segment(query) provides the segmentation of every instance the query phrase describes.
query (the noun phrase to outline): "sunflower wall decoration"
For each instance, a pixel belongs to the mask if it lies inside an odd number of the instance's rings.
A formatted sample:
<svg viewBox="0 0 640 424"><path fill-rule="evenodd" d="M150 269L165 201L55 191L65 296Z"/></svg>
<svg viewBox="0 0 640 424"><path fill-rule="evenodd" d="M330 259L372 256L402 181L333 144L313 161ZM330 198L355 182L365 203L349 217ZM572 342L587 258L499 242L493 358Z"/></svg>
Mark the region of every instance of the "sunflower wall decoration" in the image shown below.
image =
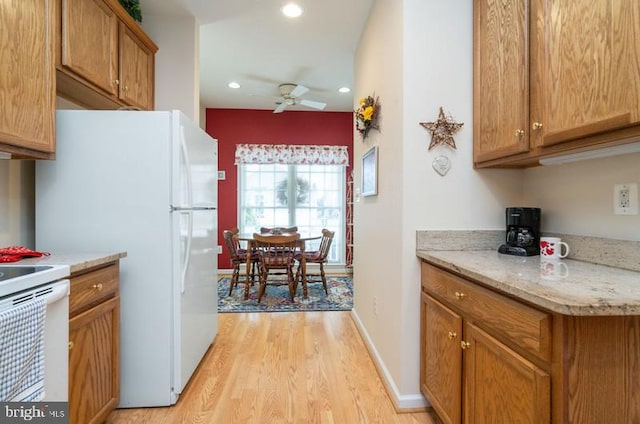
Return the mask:
<svg viewBox="0 0 640 424"><path fill-rule="evenodd" d="M358 108L355 112L356 128L362 137L363 141L367 137L371 129L375 129L379 131L378 119L380 108L379 97L368 96L360 99Z"/></svg>

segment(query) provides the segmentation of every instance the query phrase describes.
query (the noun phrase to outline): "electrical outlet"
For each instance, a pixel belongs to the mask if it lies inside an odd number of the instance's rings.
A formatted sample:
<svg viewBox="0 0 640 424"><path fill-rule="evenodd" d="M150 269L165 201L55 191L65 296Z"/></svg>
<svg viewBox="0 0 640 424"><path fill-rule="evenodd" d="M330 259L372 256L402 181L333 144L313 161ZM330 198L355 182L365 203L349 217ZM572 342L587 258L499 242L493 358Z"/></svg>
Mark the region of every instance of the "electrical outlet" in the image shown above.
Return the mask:
<svg viewBox="0 0 640 424"><path fill-rule="evenodd" d="M218 254L222 254L222 247L223 246L219 245L217 247L217 252Z"/></svg>
<svg viewBox="0 0 640 424"><path fill-rule="evenodd" d="M614 214L619 215L638 215L638 190L637 183L626 183L624 184L615 184L614 187L613 200Z"/></svg>
<svg viewBox="0 0 640 424"><path fill-rule="evenodd" d="M373 310L374 316L377 316L378 314L378 304L377 297L374 296L373 301Z"/></svg>

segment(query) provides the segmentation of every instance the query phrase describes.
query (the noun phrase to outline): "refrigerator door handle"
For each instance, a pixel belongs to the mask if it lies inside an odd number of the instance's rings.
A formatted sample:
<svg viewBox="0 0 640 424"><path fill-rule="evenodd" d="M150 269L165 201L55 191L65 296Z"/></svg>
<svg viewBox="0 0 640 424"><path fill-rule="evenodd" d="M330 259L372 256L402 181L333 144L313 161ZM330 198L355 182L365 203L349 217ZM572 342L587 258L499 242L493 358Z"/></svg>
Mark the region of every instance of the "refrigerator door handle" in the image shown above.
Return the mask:
<svg viewBox="0 0 640 424"><path fill-rule="evenodd" d="M181 155L183 163L183 172L185 173L186 185L186 194L187 198L188 206L192 206L193 200L193 189L191 171L190 166L190 162L186 143L185 130L183 125L181 125L180 139L180 143L182 155Z"/></svg>
<svg viewBox="0 0 640 424"><path fill-rule="evenodd" d="M185 212L188 216L188 234L187 241L184 254L183 267L181 277L181 294L184 294L185 290L186 275L189 267L191 246L192 242L193 228L193 214L190 210Z"/></svg>

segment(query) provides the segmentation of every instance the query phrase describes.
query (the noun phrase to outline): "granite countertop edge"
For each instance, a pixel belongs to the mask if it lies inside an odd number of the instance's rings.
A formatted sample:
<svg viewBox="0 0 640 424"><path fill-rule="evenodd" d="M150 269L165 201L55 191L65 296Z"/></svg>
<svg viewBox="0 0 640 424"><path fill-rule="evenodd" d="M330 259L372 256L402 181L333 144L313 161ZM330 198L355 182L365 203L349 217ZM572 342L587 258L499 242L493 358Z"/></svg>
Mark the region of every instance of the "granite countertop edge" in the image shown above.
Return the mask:
<svg viewBox="0 0 640 424"><path fill-rule="evenodd" d="M623 316L640 315L640 272L574 260L563 260L569 271L567 277L542 276L540 257L536 256L526 258L500 254L494 250L449 250L416 250L417 257L427 262L476 281L484 285L550 311L564 315L579 316Z"/></svg>
<svg viewBox="0 0 640 424"><path fill-rule="evenodd" d="M24 259L19 262L22 265L64 265L69 266L71 275L79 272L113 262L121 259L127 256L127 252L104 252L102 253L64 253L58 254L52 253L52 255L35 258Z"/></svg>

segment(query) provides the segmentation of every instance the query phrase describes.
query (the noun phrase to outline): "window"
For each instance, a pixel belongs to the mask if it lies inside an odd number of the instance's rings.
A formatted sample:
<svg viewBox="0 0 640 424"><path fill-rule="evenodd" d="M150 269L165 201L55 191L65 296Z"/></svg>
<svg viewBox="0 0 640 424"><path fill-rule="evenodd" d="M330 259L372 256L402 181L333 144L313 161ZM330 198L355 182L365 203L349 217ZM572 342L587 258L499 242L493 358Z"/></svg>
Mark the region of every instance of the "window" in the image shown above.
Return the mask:
<svg viewBox="0 0 640 424"><path fill-rule="evenodd" d="M281 227L296 226L302 235L320 235L323 227L336 232L328 260L331 263L345 263L345 244L344 237L346 200L345 202L346 167L339 165L300 164L296 165L280 164L239 164L239 227L241 232L248 234L258 232L260 227ZM307 250L317 247L310 241Z"/></svg>

